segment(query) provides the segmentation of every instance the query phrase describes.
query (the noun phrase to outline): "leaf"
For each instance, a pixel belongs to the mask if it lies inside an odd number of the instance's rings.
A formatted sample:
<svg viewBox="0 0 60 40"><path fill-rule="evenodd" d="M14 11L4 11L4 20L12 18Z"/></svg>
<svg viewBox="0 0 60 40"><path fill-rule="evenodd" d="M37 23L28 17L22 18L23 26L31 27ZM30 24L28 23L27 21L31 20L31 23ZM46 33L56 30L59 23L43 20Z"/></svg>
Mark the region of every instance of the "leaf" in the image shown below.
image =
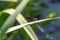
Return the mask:
<svg viewBox="0 0 60 40"><path fill-rule="evenodd" d="M0 1L4 1L13 2L17 2L19 0L0 0Z"/></svg>
<svg viewBox="0 0 60 40"><path fill-rule="evenodd" d="M60 17L56 17L54 18L50 18L39 20L27 23L20 25L13 27L9 29L8 29L7 33L8 33L15 30L19 29L25 26L30 25L41 22L50 20L55 19L59 19Z"/></svg>
<svg viewBox="0 0 60 40"><path fill-rule="evenodd" d="M8 17L7 20L5 22L2 26L0 30L0 40L3 40L6 35L6 33L5 33L8 28L11 27L14 23L16 19L15 19L16 17L19 14L19 12L22 12L22 11L24 9L26 5L29 2L29 0L25 0L25 1L24 0L16 7L16 11L14 11L14 13L13 13L14 15L12 15ZM25 29L31 29L27 33L29 33L28 35L33 39L38 40L38 39L30 27ZM25 20L21 22L25 22ZM30 33L32 33L31 35ZM33 34L33 36L32 35ZM12 21L11 21L12 20ZM25 30L26 31L26 30ZM30 32L30 33L29 32ZM1 35L2 34L2 35Z"/></svg>

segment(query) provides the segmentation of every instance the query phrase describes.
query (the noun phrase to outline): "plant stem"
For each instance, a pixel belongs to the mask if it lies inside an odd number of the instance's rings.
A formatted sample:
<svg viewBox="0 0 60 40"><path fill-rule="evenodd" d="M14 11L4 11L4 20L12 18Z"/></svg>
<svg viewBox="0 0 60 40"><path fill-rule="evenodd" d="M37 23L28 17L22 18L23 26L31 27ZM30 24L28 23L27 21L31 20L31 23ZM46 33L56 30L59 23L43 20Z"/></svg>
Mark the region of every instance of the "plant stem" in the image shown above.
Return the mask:
<svg viewBox="0 0 60 40"><path fill-rule="evenodd" d="M6 30L11 26L9 25L8 24L13 23L11 22L11 19L12 21L15 20L15 17L19 14L19 12L22 12L22 10L25 8L26 4L29 2L29 0L23 0L16 8L14 12L13 15L10 16L6 21L2 27L1 30L2 32L0 33L0 35L2 34L3 37L5 34L4 33L6 32ZM30 37L32 40L38 40L38 39L32 29L29 25L27 27L23 27L24 29ZM24 19L24 17L20 14L20 16L17 17L20 17L20 19L18 19L20 24L27 23L27 21ZM4 28L4 27L7 27L7 28ZM14 19L12 20L12 19ZM6 22L8 22L6 23ZM7 24L7 23L9 23ZM4 30L4 29L6 29ZM3 32L3 31L5 31ZM12 24L11 24L12 25ZM7 26L8 25L8 26ZM4 29L3 29L4 28ZM2 33L3 33L3 34ZM3 35L4 34L4 35ZM1 37L1 36L0 36Z"/></svg>
<svg viewBox="0 0 60 40"><path fill-rule="evenodd" d="M9 27L13 26L14 23L16 19L16 16L20 13L18 12L22 12L25 7L29 1L30 0L22 0L22 2L16 7L16 11L13 13L14 15L9 16L2 26L0 30L0 40L4 40L6 35L6 32ZM12 20L12 21L11 22L11 20Z"/></svg>
<svg viewBox="0 0 60 40"><path fill-rule="evenodd" d="M38 40L37 36L35 34L30 25L29 25L25 27L23 27L23 28L32 40ZM27 22L21 13L15 18L17 19L19 23L23 25L24 23L28 23ZM11 15L13 15L13 13L15 10L13 9L9 10L12 11L12 13L10 12ZM7 10L3 11L9 13L9 11Z"/></svg>
<svg viewBox="0 0 60 40"><path fill-rule="evenodd" d="M59 19L60 17L55 17L57 18L54 18L50 19L52 18L46 19L41 20L43 21L39 20L35 21L23 24L13 27L9 28L6 33L12 32L13 31L24 27L28 25L30 25L41 22L50 20L55 19Z"/></svg>
<svg viewBox="0 0 60 40"><path fill-rule="evenodd" d="M0 0L1 1L13 2L17 2L19 0Z"/></svg>

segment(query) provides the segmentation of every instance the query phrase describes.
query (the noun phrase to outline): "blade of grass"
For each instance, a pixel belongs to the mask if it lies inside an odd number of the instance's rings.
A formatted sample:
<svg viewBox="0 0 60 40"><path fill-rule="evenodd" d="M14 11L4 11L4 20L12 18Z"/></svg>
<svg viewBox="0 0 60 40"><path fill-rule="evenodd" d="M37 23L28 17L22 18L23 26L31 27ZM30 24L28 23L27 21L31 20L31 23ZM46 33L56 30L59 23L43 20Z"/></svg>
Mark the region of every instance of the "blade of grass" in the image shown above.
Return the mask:
<svg viewBox="0 0 60 40"><path fill-rule="evenodd" d="M12 15L14 14L11 14L15 11L12 9L7 10L9 9L2 11L5 12ZM60 18L60 17L55 17L57 18L52 18L40 20L40 22L50 20L58 18ZM16 17L19 23L20 19L21 18L23 17L20 17L20 14ZM16 29L18 29L23 27L24 25L20 26L16 26ZM9 31L6 32L12 32L10 31L12 30L16 30L12 28L15 28L13 27L10 29L7 30L11 30ZM48 35L46 34L47 39L48 37ZM32 24L34 24L33 21ZM26 24L29 25L31 24ZM10 11L11 11L11 12L10 13ZM21 21L22 21L22 20L21 19ZM25 24L25 26L26 26L26 25ZM18 27L19 28L17 28L17 27Z"/></svg>
<svg viewBox="0 0 60 40"><path fill-rule="evenodd" d="M28 0L22 0L22 1L16 8L16 12L15 10L14 15L9 16L2 26L0 30L0 40L4 40L5 38L7 29L13 25L16 19L15 19L19 12L23 12L21 11L25 8L26 4L30 1ZM11 20L12 20L12 21L11 22Z"/></svg>
<svg viewBox="0 0 60 40"><path fill-rule="evenodd" d="M55 19L59 19L60 17L54 17L56 18L51 18L39 20L27 23L23 24L13 27L9 28L7 32L5 33L8 33L21 28L26 27L24 26L35 24L41 22L50 20Z"/></svg>
<svg viewBox="0 0 60 40"><path fill-rule="evenodd" d="M30 37L32 40L38 40L38 39L35 34L31 27L30 26L29 24L28 26L24 27L23 28ZM21 13L17 16L16 20L17 19L20 24L22 24L27 23L27 22L23 16L22 17ZM8 13L12 15L14 14L12 13L16 10L12 9L9 9L9 11L7 10L2 11ZM11 11L11 12L10 13L10 11Z"/></svg>
<svg viewBox="0 0 60 40"><path fill-rule="evenodd" d="M18 0L0 0L0 1L4 1L13 2L18 2Z"/></svg>

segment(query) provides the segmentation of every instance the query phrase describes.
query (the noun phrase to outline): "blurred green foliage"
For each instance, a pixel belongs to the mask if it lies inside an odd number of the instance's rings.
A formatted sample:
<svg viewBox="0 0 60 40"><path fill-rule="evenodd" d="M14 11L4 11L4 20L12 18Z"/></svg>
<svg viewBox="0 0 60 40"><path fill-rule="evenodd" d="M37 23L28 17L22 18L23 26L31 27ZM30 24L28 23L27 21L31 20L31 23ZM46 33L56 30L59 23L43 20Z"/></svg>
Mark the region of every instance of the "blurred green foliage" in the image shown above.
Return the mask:
<svg viewBox="0 0 60 40"><path fill-rule="evenodd" d="M48 14L43 18L50 18L53 17L51 18L56 17L56 15L53 10L53 12L52 13L51 9L48 8L48 6L44 5L44 2L46 2L46 0L30 0L30 1L22 13L24 16L35 17L39 16L40 15L44 12L45 14ZM16 2L6 2L0 1L0 26L1 28L1 26L9 15L10 14L2 13L1 11L7 9L11 8L15 8L19 3L20 2L22 1L20 0L19 1L15 3ZM18 32L21 37L22 35L23 40L31 40L24 30L22 29L21 28ZM47 27L54 24L55 25L56 24L56 20L54 20L53 24L52 24L48 21L40 23L39 23L43 28L47 28ZM35 25L31 25L33 30L37 30L38 29ZM8 35L13 35L11 34L10 34ZM45 13L46 11L47 13ZM52 21L53 21L53 20L52 19ZM58 20L58 22L59 22L59 21ZM52 35L52 34L51 33L51 35ZM43 38L43 40L44 40L44 39Z"/></svg>
<svg viewBox="0 0 60 40"><path fill-rule="evenodd" d="M9 15L10 14L0 12L0 28L4 22Z"/></svg>

